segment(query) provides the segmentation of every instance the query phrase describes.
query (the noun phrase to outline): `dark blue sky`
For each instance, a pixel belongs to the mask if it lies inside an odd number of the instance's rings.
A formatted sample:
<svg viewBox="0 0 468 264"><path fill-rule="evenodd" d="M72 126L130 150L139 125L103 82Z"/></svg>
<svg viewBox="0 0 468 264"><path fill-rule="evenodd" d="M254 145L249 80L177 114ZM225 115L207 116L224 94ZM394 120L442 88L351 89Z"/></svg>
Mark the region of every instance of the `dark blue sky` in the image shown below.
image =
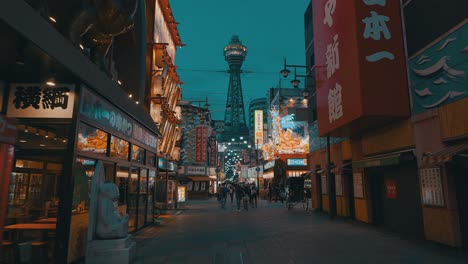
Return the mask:
<svg viewBox="0 0 468 264"><path fill-rule="evenodd" d="M229 79L229 74L218 71L228 70L228 66L223 57L223 47L229 43L232 35L238 35L243 44L247 47L247 56L242 68L245 71L252 71L256 73L246 73L242 75L242 82L245 108L248 112L248 104L250 100L261 97L265 97L268 89L272 87L277 87L280 79L279 71L283 68L283 58L287 56L287 63L305 65L304 28L303 17L310 0L239 0L235 1L221 0L174 0L170 2L176 21L180 23L178 27L182 41L186 46L178 49L176 56L176 63L180 77L183 82L183 100L204 100L207 95L214 119L223 119ZM282 86L291 87L289 80L281 81Z"/></svg>

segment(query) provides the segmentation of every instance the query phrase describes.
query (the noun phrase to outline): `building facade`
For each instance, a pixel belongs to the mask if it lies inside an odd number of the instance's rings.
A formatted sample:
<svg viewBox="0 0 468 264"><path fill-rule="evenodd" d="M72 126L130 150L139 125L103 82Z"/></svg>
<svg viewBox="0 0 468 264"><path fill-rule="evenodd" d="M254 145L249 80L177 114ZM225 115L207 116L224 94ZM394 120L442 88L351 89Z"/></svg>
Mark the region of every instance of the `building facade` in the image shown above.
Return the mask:
<svg viewBox="0 0 468 264"><path fill-rule="evenodd" d="M462 116L468 104L466 97L467 90L466 77L468 66L465 58L467 54L463 42L466 38L467 18L460 8L468 5L463 1L450 1L441 6L437 1L413 1L402 1L403 7L387 1L382 11L386 15L393 18L394 22L386 24L395 41L391 48L395 56L391 63L356 59L361 76L359 87L351 85L339 77L350 61L340 61L340 68L330 69L324 61L326 56L323 47L315 43L315 60L317 79L318 130L313 140L319 143L310 158L315 169L314 180L314 207L383 227L409 237L423 238L453 246L466 246L468 240L466 231L467 215L464 190L468 185L461 172L466 168L467 138L467 118ZM374 81L369 75L377 75L383 64L386 72L392 72L391 76L380 73L378 81L383 82L388 78L392 79L389 83L399 80L399 84L393 84L399 90L391 95L400 94L399 98L391 100L384 90L374 93L366 93L369 97L361 99L362 105L353 105L354 109L364 109L360 118L373 111L380 116L378 121L367 119L365 128L358 131L352 122L346 123L350 107L344 103L352 97L340 93L341 108L330 108L330 100L320 95L320 89L328 93L337 91L336 85L325 85L332 79L349 90L356 92ZM367 38L365 24L363 28L347 30L359 36L353 47L377 51L389 45L384 36L379 40ZM328 39L327 31L330 27L323 23L323 13L316 10L323 10L324 1L313 2L314 28L314 38ZM358 5L349 10L373 10L373 5ZM326 135L339 137L330 141L328 152L326 142L322 137ZM337 48L341 58L352 49L343 49ZM441 18L443 22L436 24L428 21L434 19ZM392 100L392 106L384 103ZM399 28L404 28L403 32L399 33Z"/></svg>

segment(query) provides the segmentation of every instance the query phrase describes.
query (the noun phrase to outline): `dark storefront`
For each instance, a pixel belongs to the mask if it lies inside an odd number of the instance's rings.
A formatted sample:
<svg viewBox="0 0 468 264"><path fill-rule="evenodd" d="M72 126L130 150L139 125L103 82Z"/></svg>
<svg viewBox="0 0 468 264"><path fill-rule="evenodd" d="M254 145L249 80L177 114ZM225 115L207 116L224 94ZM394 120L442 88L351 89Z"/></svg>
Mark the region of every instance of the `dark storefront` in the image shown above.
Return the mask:
<svg viewBox="0 0 468 264"><path fill-rule="evenodd" d="M172 209L176 208L177 202L178 175L177 170L177 164L166 159L158 157L158 170L156 186L156 206L161 209Z"/></svg>
<svg viewBox="0 0 468 264"><path fill-rule="evenodd" d="M421 202L418 177L418 170L415 158L411 151L385 155L375 158L369 158L354 164L354 167L365 167L364 174L369 181L371 204L371 211L370 218L373 224L394 232L400 233L405 236L416 238L423 238L423 226Z"/></svg>

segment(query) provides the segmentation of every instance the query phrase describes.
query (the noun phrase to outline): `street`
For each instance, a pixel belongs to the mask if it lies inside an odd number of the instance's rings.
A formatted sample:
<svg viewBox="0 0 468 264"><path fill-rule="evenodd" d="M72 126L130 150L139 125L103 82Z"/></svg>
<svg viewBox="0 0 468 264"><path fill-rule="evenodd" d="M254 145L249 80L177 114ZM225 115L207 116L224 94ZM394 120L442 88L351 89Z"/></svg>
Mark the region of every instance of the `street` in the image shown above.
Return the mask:
<svg viewBox="0 0 468 264"><path fill-rule="evenodd" d="M209 200L189 201L189 210L177 211L163 219L161 225L153 226L145 229L135 235L137 243L137 257L135 263L282 263L442 263L468 263L468 255L458 250L428 241L406 240L394 234L378 229L373 226L343 219L331 220L326 214L304 211L300 203L289 212L281 203L271 203L261 200L257 209L238 212L228 197L227 210L221 210L215 198Z"/></svg>

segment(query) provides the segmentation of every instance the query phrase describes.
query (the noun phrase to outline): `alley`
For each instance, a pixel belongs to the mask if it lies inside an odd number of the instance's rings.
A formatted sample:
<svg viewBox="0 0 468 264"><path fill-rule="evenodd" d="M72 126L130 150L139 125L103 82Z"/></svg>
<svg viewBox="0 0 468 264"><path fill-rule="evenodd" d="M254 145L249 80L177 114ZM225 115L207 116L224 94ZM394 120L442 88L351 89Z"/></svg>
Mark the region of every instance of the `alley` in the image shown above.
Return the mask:
<svg viewBox="0 0 468 264"><path fill-rule="evenodd" d="M408 241L388 232L382 231L370 226L342 219L330 220L327 215L303 210L300 205L290 211L279 203L259 202L259 208L239 213L228 203L228 209L222 211L215 199L200 201L192 201L189 210L180 211L168 218L164 218L161 225L148 228L135 235L137 242L137 264L148 263L380 263L468 263L468 255L450 248L426 241Z"/></svg>

